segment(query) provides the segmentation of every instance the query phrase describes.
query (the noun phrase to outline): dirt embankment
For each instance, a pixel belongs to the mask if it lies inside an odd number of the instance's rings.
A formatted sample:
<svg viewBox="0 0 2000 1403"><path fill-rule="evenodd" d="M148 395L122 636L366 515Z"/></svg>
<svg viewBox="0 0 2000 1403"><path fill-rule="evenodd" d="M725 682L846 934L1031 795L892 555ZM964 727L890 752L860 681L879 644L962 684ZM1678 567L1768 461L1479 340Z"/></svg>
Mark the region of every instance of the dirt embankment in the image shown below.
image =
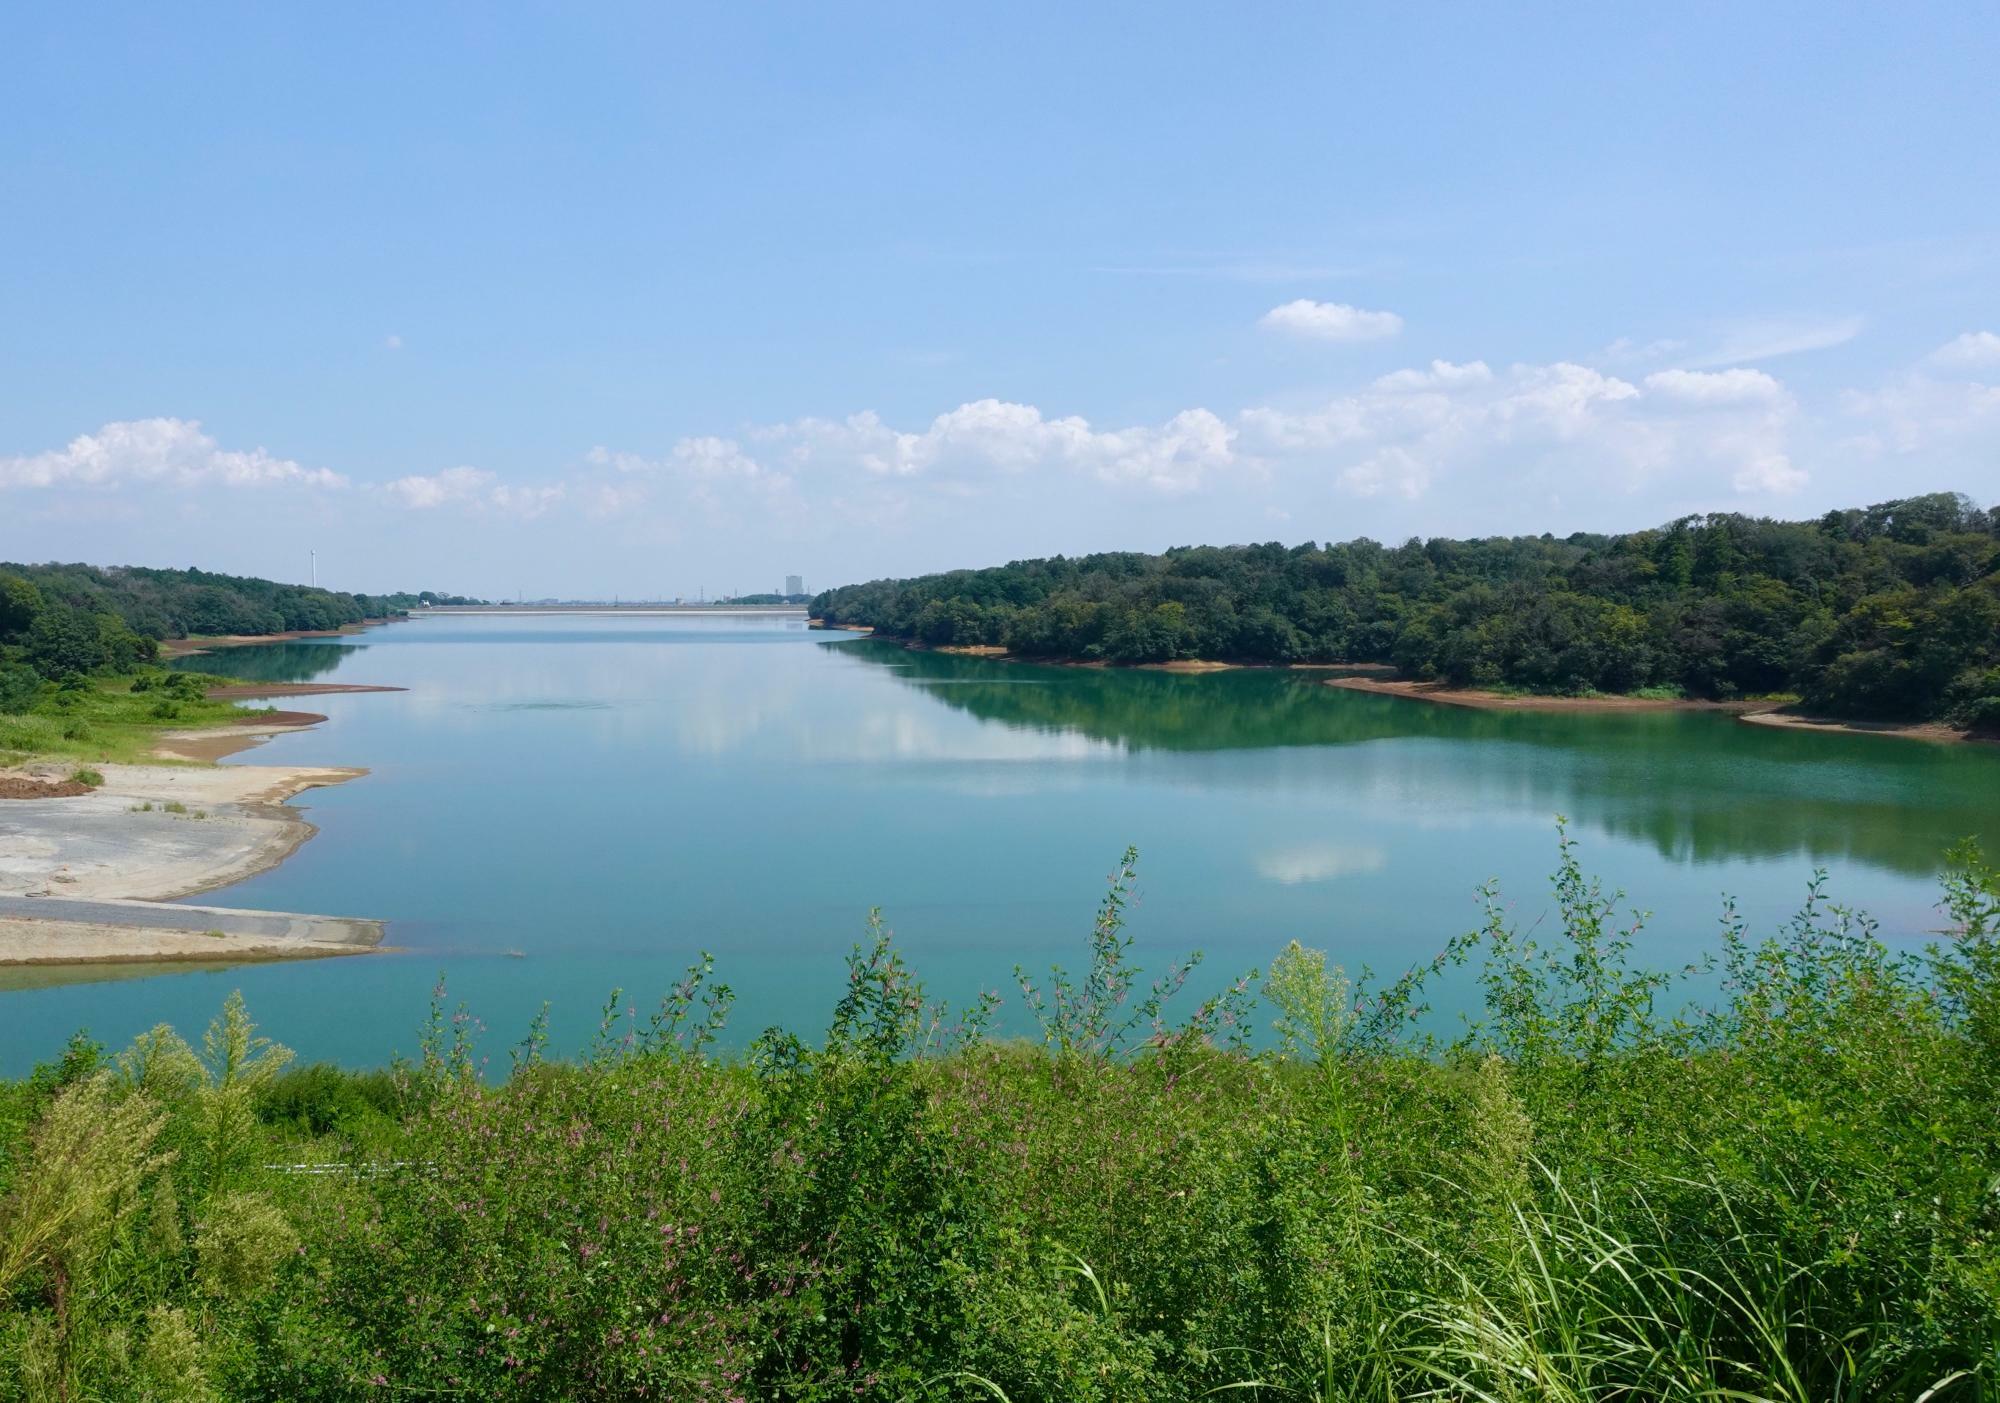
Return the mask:
<svg viewBox="0 0 2000 1403"><path fill-rule="evenodd" d="M216 727L160 732L153 753L161 758L209 764L265 743L271 736L310 727L327 720L323 714L298 711L274 711L244 715L232 724Z"/></svg>
<svg viewBox="0 0 2000 1403"><path fill-rule="evenodd" d="M1268 670L1327 673L1361 677L1393 677L1397 669L1386 663L1288 663L1195 659L1179 659L1163 662L1123 663L1100 659L1020 655L1001 645L933 645L914 640L898 640L906 650L956 656L979 657L1038 665L1103 670L1119 669L1187 674L1200 674L1238 670ZM840 629L865 634L875 632L870 626L828 625L813 620L815 627Z"/></svg>
<svg viewBox="0 0 2000 1403"><path fill-rule="evenodd" d="M1624 696L1567 697L1496 692L1488 690L1450 687L1443 683L1399 680L1377 676L1345 676L1328 679L1325 685L1351 690L1478 709L1562 712L1593 712L1699 710L1740 713L1771 708L1778 704L1768 701L1739 701L1723 702L1678 698L1651 698Z"/></svg>
<svg viewBox="0 0 2000 1403"><path fill-rule="evenodd" d="M1989 744L2000 743L2000 737L1970 733L1941 722L1904 723L1836 720L1797 713L1784 702L1767 699L1723 701L1619 696L1565 697L1504 693L1475 689L1451 688L1442 683L1393 680L1364 677L1330 678L1325 685L1369 693L1477 709L1555 712L1711 711L1732 714L1743 723L1802 731L1899 737L1933 742Z"/></svg>
<svg viewBox="0 0 2000 1403"><path fill-rule="evenodd" d="M1940 722L1901 723L1839 720L1802 714L1786 710L1770 710L1743 715L1740 719L1751 724L1806 731L1867 735L1890 736L1941 743L1963 742L1980 745L2000 745L2000 735L1974 733Z"/></svg>
<svg viewBox="0 0 2000 1403"><path fill-rule="evenodd" d="M73 779L67 780L32 778L24 775L8 773L0 775L0 800L26 800L73 797L92 793L92 786Z"/></svg>

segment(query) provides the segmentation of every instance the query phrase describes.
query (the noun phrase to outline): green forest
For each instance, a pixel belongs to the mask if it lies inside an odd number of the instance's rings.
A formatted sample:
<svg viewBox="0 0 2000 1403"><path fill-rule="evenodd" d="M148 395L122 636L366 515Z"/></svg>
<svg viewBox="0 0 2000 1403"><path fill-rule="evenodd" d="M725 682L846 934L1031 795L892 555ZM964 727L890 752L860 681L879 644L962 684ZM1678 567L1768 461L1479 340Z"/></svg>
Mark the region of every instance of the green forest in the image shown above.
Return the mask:
<svg viewBox="0 0 2000 1403"><path fill-rule="evenodd" d="M1364 539L1338 544L1187 546L1152 555L1130 552L1016 561L1000 567L846 586L817 595L811 608L830 625L856 625L929 646L1000 646L1022 657L1138 664L1193 659L1263 663L1389 662L1410 678L1557 694L1638 693L1714 699L1790 695L1813 713L1850 718L1952 721L1967 728L2000 729L2000 515L1956 494L1931 494L1791 523L1729 514L1690 517L1633 534L1411 540L1395 547Z"/></svg>
<svg viewBox="0 0 2000 1403"><path fill-rule="evenodd" d="M1298 944L1187 1008L1181 963L1149 982L1134 957L1135 855L1115 873L1076 974L1022 971L1011 1040L994 1036L995 995L959 1011L933 1004L876 919L856 946L823 1035L728 1033L729 991L705 960L653 1008L614 990L587 1050L556 1058L543 1019L497 1047L440 983L410 1058L376 1072L293 1064L233 994L197 1046L164 1025L115 1050L80 1033L23 1081L0 1082L0 1400L571 1398L1028 1403L1191 1403L1200 1399L1867 1403L1975 1403L2000 1391L2000 878L1970 847L1946 864L1936 944L1893 951L1815 879L1791 923L1758 936L1727 910L1714 964L1670 977L1633 963L1642 918L1588 877L1565 837L1550 892L1513 904L1489 886L1484 923L1393 980L1349 975ZM1478 1011L1454 1034L1426 1015L1426 985L1448 973L1478 981Z"/></svg>
<svg viewBox="0 0 2000 1403"><path fill-rule="evenodd" d="M423 603L472 602L431 593L378 596L351 594L195 570L0 564L0 765L39 755L94 760L143 759L160 725L220 722L238 714L226 703L204 701L205 686L224 679L155 671L161 640L229 634L257 635L325 629L396 616Z"/></svg>
<svg viewBox="0 0 2000 1403"><path fill-rule="evenodd" d="M291 631L324 630L399 615L421 604L474 602L436 593L377 595L353 594L192 569L104 568L80 564L0 565L0 667L12 662L51 682L98 673L124 673L154 658L158 641L199 636L272 634Z"/></svg>

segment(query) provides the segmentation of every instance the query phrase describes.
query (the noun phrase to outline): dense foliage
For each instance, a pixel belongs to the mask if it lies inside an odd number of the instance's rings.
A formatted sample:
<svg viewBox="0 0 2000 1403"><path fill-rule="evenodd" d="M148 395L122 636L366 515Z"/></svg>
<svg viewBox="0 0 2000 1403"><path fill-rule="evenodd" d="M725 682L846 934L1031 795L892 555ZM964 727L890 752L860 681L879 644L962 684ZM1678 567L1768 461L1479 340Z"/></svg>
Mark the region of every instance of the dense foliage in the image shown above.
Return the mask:
<svg viewBox="0 0 2000 1403"><path fill-rule="evenodd" d="M325 630L399 614L419 605L476 602L426 591L419 594L362 595L190 569L104 568L78 564L0 565L0 641L30 633L39 617L115 618L132 634L155 641L200 636Z"/></svg>
<svg viewBox="0 0 2000 1403"><path fill-rule="evenodd" d="M1022 980L1040 1045L983 1039L988 1002L957 1018L929 1004L878 925L852 955L845 991L821 1040L766 1032L741 1059L711 1055L729 996L700 966L646 1018L613 1001L586 1060L546 1061L539 1026L511 1053L507 1075L483 1075L475 1024L437 999L418 1062L371 1074L287 1065L232 997L198 1052L161 1027L112 1059L82 1036L25 1082L0 1086L0 1399L337 1399L386 1397L1144 1401L1231 1397L1331 1399L1973 1400L2000 1387L2000 877L1966 851L1946 875L1942 944L1900 956L1820 895L1767 942L1727 921L1717 967L1688 988L1639 967L1639 924L1584 876L1566 842L1547 915L1519 930L1491 892L1486 925L1386 988L1347 977L1295 944L1275 960L1262 987L1276 1036L1262 1053L1244 1046L1245 983L1175 1020L1173 974L1144 994L1125 929L1129 857L1092 931L1087 974ZM1424 978L1455 959L1482 973L1485 1016L1449 1046L1416 1036Z"/></svg>
<svg viewBox="0 0 2000 1403"><path fill-rule="evenodd" d="M33 743L53 719L59 740L89 739L62 733L88 727L75 713L91 709L113 725L142 719L127 705L98 694L90 678L132 676L157 661L158 641L199 635L258 634L327 629L398 615L419 604L472 602L436 594L365 596L191 570L0 564L0 751L48 749ZM182 696L150 698L146 708L154 721L180 719L180 704L200 701L189 677L178 684ZM139 690L170 683L149 678Z"/></svg>
<svg viewBox="0 0 2000 1403"><path fill-rule="evenodd" d="M1791 523L1726 514L1690 518L1633 534L1411 541L1394 548L1364 539L1338 545L1181 547L1156 556L1128 553L1018 561L1002 567L840 587L815 597L813 611L825 619L935 646L999 645L1018 655L1138 663L1194 658L1263 662L1389 662L1415 678L1563 693L1669 690L1708 699L1796 692L1809 708L1837 716L1915 719L1950 717L1963 724L2000 728L2000 516L1958 496L1937 493Z"/></svg>

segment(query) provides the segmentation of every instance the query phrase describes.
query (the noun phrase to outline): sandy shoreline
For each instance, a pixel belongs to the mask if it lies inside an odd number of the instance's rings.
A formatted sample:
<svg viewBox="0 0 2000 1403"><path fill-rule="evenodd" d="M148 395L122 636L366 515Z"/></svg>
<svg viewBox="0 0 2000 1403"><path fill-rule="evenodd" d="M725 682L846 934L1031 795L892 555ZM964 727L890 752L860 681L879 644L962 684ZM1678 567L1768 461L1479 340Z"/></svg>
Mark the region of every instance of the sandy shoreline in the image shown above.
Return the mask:
<svg viewBox="0 0 2000 1403"><path fill-rule="evenodd" d="M61 898L0 898L0 966L123 965L227 961L234 962L327 957L364 953L378 945L383 934L381 922L185 905L164 906L143 902L82 902Z"/></svg>
<svg viewBox="0 0 2000 1403"><path fill-rule="evenodd" d="M79 797L0 801L0 895L166 901L224 887L278 864L317 830L285 801L310 788L341 783L367 773L354 768L104 764L104 785ZM26 773L42 778L64 774L66 765L29 766Z"/></svg>
<svg viewBox="0 0 2000 1403"><path fill-rule="evenodd" d="M263 960L350 954L368 950L382 938L380 922L176 906L147 907L232 885L282 862L318 830L286 801L309 789L345 782L368 772L350 767L215 765L222 758L327 719L313 712L247 713L234 725L159 732L153 752L163 764L99 764L104 784L81 793L65 783L75 764L45 760L0 773L13 791L38 795L0 801L0 966ZM248 685L218 689L210 695L260 696L403 689L309 684ZM213 928L187 929L193 909L210 912Z"/></svg>

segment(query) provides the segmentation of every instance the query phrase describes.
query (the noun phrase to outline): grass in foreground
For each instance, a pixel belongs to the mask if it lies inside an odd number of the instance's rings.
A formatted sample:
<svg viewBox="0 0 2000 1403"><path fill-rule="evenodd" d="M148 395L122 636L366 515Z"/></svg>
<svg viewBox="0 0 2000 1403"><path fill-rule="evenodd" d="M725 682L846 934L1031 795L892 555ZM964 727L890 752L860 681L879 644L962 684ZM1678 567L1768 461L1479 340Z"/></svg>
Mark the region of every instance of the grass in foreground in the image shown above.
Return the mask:
<svg viewBox="0 0 2000 1403"><path fill-rule="evenodd" d="M1947 873L1940 946L1901 958L1820 894L1768 941L1726 923L1713 1006L1670 1019L1686 991L1631 962L1637 923L1583 874L1565 842L1545 932L1515 930L1492 895L1485 925L1392 984L1354 981L1294 944L1261 982L1276 1046L1247 1049L1248 980L1174 1018L1182 966L1148 988L1130 962L1128 860L1098 916L1086 975L1022 979L1039 1041L989 1041L990 1000L958 1015L931 1003L876 924L821 1039L766 1032L740 1058L712 1056L730 1001L704 962L647 1017L613 997L586 1058L548 1061L542 1022L487 1076L473 1021L438 992L418 1062L370 1073L288 1065L232 996L198 1051L162 1027L111 1059L83 1038L0 1099L0 1398L488 1398L1178 1400L1991 1399L2000 1376L2000 879L1969 851ZM1449 1046L1415 1034L1425 980L1455 960L1475 965L1487 996L1482 1020Z"/></svg>
<svg viewBox="0 0 2000 1403"><path fill-rule="evenodd" d="M246 713L233 702L208 700L204 689L226 683L226 677L150 670L128 677L84 679L73 685L45 687L27 711L0 715L0 765L50 758L94 762L159 763L151 752L163 730L229 725Z"/></svg>

